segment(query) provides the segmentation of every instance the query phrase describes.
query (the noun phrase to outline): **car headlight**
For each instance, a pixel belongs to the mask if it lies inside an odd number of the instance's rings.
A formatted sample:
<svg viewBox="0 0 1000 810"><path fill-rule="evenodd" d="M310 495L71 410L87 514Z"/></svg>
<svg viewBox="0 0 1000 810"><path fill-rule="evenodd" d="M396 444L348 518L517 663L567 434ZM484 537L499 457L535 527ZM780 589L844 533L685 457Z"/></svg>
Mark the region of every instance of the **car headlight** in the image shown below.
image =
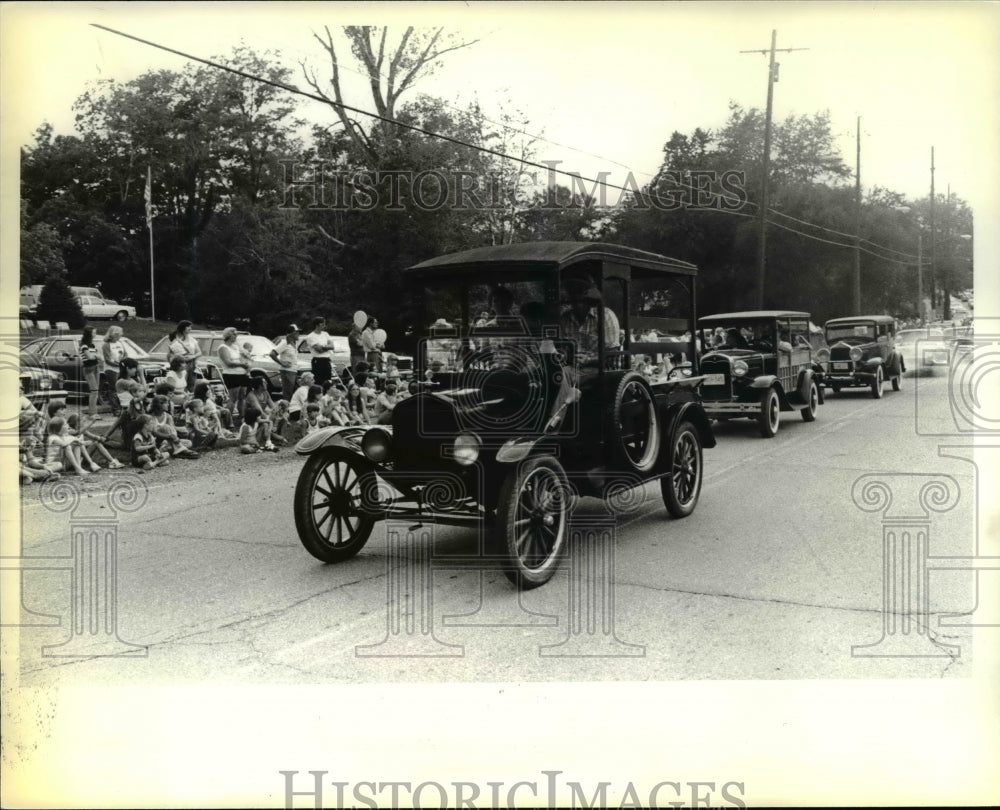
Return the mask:
<svg viewBox="0 0 1000 810"><path fill-rule="evenodd" d="M858 347L852 347L850 350L849 356L852 361L857 362L861 360L863 355L862 350Z"/></svg>
<svg viewBox="0 0 1000 810"><path fill-rule="evenodd" d="M830 355L830 351L826 348L820 348L815 354L814 358L817 362L824 363L829 361Z"/></svg>
<svg viewBox="0 0 1000 810"><path fill-rule="evenodd" d="M738 359L733 364L732 371L734 376L745 376L749 369L748 364L743 359Z"/></svg>
<svg viewBox="0 0 1000 810"><path fill-rule="evenodd" d="M372 428L366 432L362 440L362 450L366 457L377 463L381 463L387 460L391 454L391 437L388 432L380 428Z"/></svg>
<svg viewBox="0 0 1000 810"><path fill-rule="evenodd" d="M478 459L481 447L481 442L478 436L473 433L462 433L455 437L453 445L453 453L455 461L462 466L469 466L475 463Z"/></svg>

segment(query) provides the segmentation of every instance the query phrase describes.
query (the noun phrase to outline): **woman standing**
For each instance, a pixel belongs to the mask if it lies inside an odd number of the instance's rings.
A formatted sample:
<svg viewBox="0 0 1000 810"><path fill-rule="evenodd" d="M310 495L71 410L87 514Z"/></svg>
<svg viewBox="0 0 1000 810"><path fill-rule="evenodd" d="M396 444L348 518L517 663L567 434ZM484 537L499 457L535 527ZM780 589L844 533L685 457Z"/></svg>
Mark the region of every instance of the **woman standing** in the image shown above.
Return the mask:
<svg viewBox="0 0 1000 810"><path fill-rule="evenodd" d="M101 368L101 360L94 342L94 328L88 325L84 327L79 344L79 350L84 378L88 386L88 415L96 417L99 387L99 379Z"/></svg>
<svg viewBox="0 0 1000 810"><path fill-rule="evenodd" d="M237 341L238 331L233 327L227 327L223 332L223 343L219 348L219 357L223 364L222 370L224 383L229 391L235 412L241 419L244 411L246 391L249 380L248 364L241 356Z"/></svg>
<svg viewBox="0 0 1000 810"><path fill-rule="evenodd" d="M174 357L179 357L184 361L187 371L187 388L189 392L193 391L195 382L196 360L203 354L196 338L190 335L190 330L193 322L187 320L183 320L177 323L176 329L170 336L170 342L168 350L168 362Z"/></svg>
<svg viewBox="0 0 1000 810"><path fill-rule="evenodd" d="M120 365L125 356L124 346L121 341L124 332L120 326L112 325L108 329L101 347L101 352L103 365L102 372L107 383L109 391L113 400L117 382Z"/></svg>

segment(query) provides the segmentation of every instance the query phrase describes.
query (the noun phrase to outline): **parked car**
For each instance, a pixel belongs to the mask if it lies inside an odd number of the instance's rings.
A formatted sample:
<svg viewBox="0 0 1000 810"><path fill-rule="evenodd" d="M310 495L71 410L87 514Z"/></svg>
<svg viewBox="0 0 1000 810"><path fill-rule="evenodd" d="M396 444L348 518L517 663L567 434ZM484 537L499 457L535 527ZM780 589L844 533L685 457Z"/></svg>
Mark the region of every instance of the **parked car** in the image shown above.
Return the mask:
<svg viewBox="0 0 1000 810"><path fill-rule="evenodd" d="M295 489L294 512L299 538L310 554L326 562L346 561L363 547L377 521L387 519L489 527L494 534L505 575L522 589L548 582L566 551L570 509L577 496L609 497L656 479L668 513L681 518L694 511L702 484L702 449L715 446L711 425L696 395L700 377L669 379L663 370L651 378L633 369L649 353L693 352L694 265L617 245L573 242L531 242L470 250L425 261L403 272L425 314L416 371L425 389L395 405L388 425L325 428L307 435L295 448L306 459ZM559 336L566 285L601 287L595 324L611 323L610 309L626 333L586 335L587 340ZM429 368L429 325L446 318L460 347L445 365ZM492 287L505 287L520 315L477 328L472 318L486 307ZM628 337L630 329L661 328L673 341L639 344Z"/></svg>
<svg viewBox="0 0 1000 810"><path fill-rule="evenodd" d="M896 323L894 317L882 315L845 317L828 320L825 325L826 342L829 348L829 363L824 383L836 393L847 387L868 387L875 398L882 398L884 381L890 381L893 391L899 391L903 374L907 370L904 356L896 348Z"/></svg>
<svg viewBox="0 0 1000 810"><path fill-rule="evenodd" d="M249 372L253 376L262 376L266 378L271 392L278 392L282 391L280 367L269 355L275 345L269 338L240 331L237 341L238 346L248 342L252 345L251 352L252 359ZM205 359L224 371L225 365L217 354L223 342L222 331L192 330L188 333L197 340ZM166 364L170 339L165 335L150 348L150 355ZM309 362L301 361L298 366L298 372L307 371L311 368Z"/></svg>
<svg viewBox="0 0 1000 810"><path fill-rule="evenodd" d="M810 423L816 419L818 407L823 401L822 387L824 369L810 342L809 313L796 311L772 310L725 313L704 317L698 320L702 350L700 372L704 377L701 394L706 414L721 421L742 417L756 419L761 435L766 438L774 437L779 428L781 411L800 411L803 420Z"/></svg>
<svg viewBox="0 0 1000 810"><path fill-rule="evenodd" d="M65 389L64 374L50 369L40 362L36 355L22 351L20 355L20 363L19 380L21 392L35 407L42 408L51 400L67 398L69 392Z"/></svg>
<svg viewBox="0 0 1000 810"><path fill-rule="evenodd" d="M968 359L975 346L974 330L972 324L964 326L957 326L944 330L945 341L949 348L951 364L957 362Z"/></svg>
<svg viewBox="0 0 1000 810"><path fill-rule="evenodd" d="M942 327L924 327L898 331L896 338L896 346L903 356L906 367L916 375L934 374L936 367L948 367L951 358Z"/></svg>
<svg viewBox="0 0 1000 810"><path fill-rule="evenodd" d="M112 319L123 321L136 318L136 311L134 307L119 303L113 300L84 295L77 297L84 315L88 319Z"/></svg>
<svg viewBox="0 0 1000 810"><path fill-rule="evenodd" d="M22 347L22 365L26 354L33 365L59 372L63 376L68 402L86 402L88 395L88 388L83 372L78 350L80 334L68 334L60 336L36 339ZM123 336L120 340L127 356L135 359L139 363L141 381L153 387L157 380L164 378L169 367L164 361L153 357L129 338ZM197 370L199 377L209 383L214 398L218 404L228 404L229 397L218 368L211 362L200 363ZM106 385L102 376L98 399L116 412L118 407L117 399ZM94 338L95 346L100 354L104 336L99 335Z"/></svg>

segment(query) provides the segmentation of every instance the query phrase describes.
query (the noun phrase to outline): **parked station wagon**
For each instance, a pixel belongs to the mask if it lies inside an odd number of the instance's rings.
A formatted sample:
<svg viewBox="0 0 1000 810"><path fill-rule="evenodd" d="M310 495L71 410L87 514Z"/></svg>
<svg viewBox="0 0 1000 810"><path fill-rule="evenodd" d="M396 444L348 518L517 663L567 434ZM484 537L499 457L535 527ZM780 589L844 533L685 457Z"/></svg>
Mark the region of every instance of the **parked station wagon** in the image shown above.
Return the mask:
<svg viewBox="0 0 1000 810"><path fill-rule="evenodd" d="M773 437L780 427L780 411L800 410L803 421L814 422L822 397L823 368L810 342L809 314L805 312L775 310L726 313L703 317L699 321L702 354L700 372L704 377L701 394L706 413L718 420L745 417L757 420L761 435L766 438Z"/></svg>
<svg viewBox="0 0 1000 810"><path fill-rule="evenodd" d="M702 483L702 449L716 445L710 423L697 397L698 376L670 378L671 358L694 357L695 267L684 262L617 245L567 242L538 242L475 249L428 260L405 271L423 311L416 371L424 389L396 404L389 425L326 428L306 436L295 449L307 458L297 483L294 504L296 526L304 547L326 563L346 560L360 551L377 521L389 518L418 522L489 527L505 574L522 589L548 582L565 554L571 507L577 496L611 497L657 479L668 513L680 519L695 510ZM666 339L639 343L631 335L654 330ZM479 317L492 301L497 315L484 324Z"/></svg>
<svg viewBox="0 0 1000 810"><path fill-rule="evenodd" d="M835 318L826 322L825 333L830 355L829 364L825 382L836 394L844 387L868 387L875 398L882 398L884 381L889 380L894 391L900 391L901 377L906 370L904 358L895 345L896 326L894 317L883 315Z"/></svg>

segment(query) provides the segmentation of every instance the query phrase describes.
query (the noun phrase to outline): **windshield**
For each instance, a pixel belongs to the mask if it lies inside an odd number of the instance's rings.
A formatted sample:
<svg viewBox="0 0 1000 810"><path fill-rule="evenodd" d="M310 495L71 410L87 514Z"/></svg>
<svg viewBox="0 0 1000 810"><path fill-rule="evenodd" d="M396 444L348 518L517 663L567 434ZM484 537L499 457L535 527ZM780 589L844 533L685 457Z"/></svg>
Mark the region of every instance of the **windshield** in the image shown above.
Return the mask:
<svg viewBox="0 0 1000 810"><path fill-rule="evenodd" d="M555 335L558 323L547 323L544 284L542 280L506 280L501 284L435 282L424 287L426 338L420 343L426 368L432 371L461 371L472 367L479 368L508 363L511 355L530 343L537 343L543 333Z"/></svg>
<svg viewBox="0 0 1000 810"><path fill-rule="evenodd" d="M876 340L876 328L874 324L870 323L861 323L857 324L840 324L826 327L826 338L828 343L832 343L840 340L847 340L853 338L863 339L865 341L872 341Z"/></svg>
<svg viewBox="0 0 1000 810"><path fill-rule="evenodd" d="M268 356L275 347L275 344L267 337L256 335L240 335L237 339L238 346L242 347L248 342L251 346L250 352L254 356Z"/></svg>
<svg viewBox="0 0 1000 810"><path fill-rule="evenodd" d="M774 351L775 327L773 321L746 321L734 320L726 322L713 321L710 325L703 325L700 330L701 341L705 349L737 349L761 351Z"/></svg>

